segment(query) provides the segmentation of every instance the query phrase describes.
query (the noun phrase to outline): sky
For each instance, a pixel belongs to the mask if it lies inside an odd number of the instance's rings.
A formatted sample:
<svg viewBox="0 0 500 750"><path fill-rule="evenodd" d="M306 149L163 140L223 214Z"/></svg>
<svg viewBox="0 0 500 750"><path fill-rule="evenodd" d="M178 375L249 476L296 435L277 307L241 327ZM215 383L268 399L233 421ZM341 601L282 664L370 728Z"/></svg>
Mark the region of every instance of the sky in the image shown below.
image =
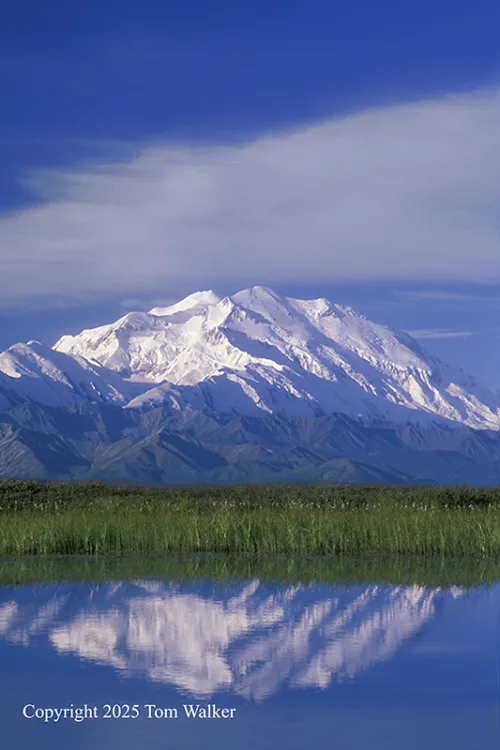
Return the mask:
<svg viewBox="0 0 500 750"><path fill-rule="evenodd" d="M111 321L132 309L145 309L209 287L222 296L259 283L293 297L325 297L350 305L376 321L412 332L427 349L473 373L493 388L500 388L500 6L496 0L403 2L398 1L256 0L252 2L143 0L73 3L68 0L3 0L0 37L0 349L33 338L52 344L61 335Z"/></svg>

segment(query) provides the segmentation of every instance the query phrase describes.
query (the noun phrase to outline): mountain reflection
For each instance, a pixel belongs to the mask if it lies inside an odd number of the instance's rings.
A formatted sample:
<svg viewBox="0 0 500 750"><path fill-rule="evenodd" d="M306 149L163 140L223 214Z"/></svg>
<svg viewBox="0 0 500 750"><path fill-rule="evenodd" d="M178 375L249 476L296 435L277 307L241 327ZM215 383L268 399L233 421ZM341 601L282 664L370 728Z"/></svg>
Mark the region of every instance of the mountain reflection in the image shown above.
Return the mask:
<svg viewBox="0 0 500 750"><path fill-rule="evenodd" d="M26 589L14 589L14 596L0 604L0 636L12 643L27 645L43 639L60 654L73 654L82 659L111 666L127 675L141 676L153 681L171 684L195 697L208 698L219 690L261 700L284 687L306 687L325 688L333 682L352 677L379 661L389 659L406 641L416 635L435 614L440 601L461 596L460 589L444 590L420 587L299 585L295 586L273 585L256 580L248 583L215 586L144 581L119 584L63 586L37 590L37 595L26 597Z"/></svg>

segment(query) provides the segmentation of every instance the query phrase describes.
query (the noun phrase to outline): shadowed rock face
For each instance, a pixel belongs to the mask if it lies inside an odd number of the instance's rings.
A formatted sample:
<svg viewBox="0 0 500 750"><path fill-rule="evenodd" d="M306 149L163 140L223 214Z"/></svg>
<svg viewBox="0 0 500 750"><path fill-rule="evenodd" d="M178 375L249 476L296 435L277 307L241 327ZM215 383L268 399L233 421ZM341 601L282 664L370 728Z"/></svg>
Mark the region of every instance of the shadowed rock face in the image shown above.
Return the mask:
<svg viewBox="0 0 500 750"><path fill-rule="evenodd" d="M408 639L416 637L444 606L451 606L464 593L460 590L427 589L419 586L397 587L362 585L348 587L319 585L275 586L254 580L245 584L233 584L206 592L194 585L146 581L127 584L69 587L40 591L28 600L16 589L0 604L0 638L26 646L41 640L61 654L73 654L83 659L112 667L127 675L141 676L155 682L171 684L193 696L209 698L220 690L259 700L272 695L283 688L325 688L336 681L355 678L358 673L392 657Z"/></svg>
<svg viewBox="0 0 500 750"><path fill-rule="evenodd" d="M64 408L54 408L33 403L22 403L0 413L0 475L34 478L69 479L110 479L165 483L275 481L302 481L469 484L485 485L500 484L500 433L485 430L477 431L462 427L454 429L383 424L365 425L342 414L311 418L289 417L278 415L255 417L202 412L190 409L173 410L161 405L145 412L106 404L83 403Z"/></svg>

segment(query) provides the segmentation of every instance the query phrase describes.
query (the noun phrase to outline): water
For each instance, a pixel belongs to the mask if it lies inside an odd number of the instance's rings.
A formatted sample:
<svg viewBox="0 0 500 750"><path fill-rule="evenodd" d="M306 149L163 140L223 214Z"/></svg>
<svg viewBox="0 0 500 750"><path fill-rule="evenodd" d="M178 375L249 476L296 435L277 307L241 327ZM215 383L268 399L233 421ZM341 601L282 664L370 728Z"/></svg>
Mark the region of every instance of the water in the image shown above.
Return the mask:
<svg viewBox="0 0 500 750"><path fill-rule="evenodd" d="M146 579L97 583L57 583L0 587L0 745L7 750L57 750L161 748L167 750L215 749L290 750L421 749L488 750L500 742L498 620L500 584L469 589L365 584L292 584L253 579L220 584L208 579L175 581ZM44 722L49 710L71 708L84 708L95 716L78 722L70 717ZM222 718L187 718L185 707L214 705ZM38 710L43 719L22 717Z"/></svg>

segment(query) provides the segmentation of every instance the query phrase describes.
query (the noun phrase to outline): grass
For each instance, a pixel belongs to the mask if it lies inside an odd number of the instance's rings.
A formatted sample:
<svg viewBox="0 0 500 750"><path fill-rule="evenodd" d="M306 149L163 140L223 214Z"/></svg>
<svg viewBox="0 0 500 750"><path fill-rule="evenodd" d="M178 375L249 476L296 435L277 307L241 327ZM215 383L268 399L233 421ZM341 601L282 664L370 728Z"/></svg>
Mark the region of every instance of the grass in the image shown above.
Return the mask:
<svg viewBox="0 0 500 750"><path fill-rule="evenodd" d="M139 557L202 553L254 556L381 557L397 556L500 559L500 488L345 486L262 486L252 485L187 488L111 487L97 483L42 483L19 480L0 481L0 556L41 555Z"/></svg>

